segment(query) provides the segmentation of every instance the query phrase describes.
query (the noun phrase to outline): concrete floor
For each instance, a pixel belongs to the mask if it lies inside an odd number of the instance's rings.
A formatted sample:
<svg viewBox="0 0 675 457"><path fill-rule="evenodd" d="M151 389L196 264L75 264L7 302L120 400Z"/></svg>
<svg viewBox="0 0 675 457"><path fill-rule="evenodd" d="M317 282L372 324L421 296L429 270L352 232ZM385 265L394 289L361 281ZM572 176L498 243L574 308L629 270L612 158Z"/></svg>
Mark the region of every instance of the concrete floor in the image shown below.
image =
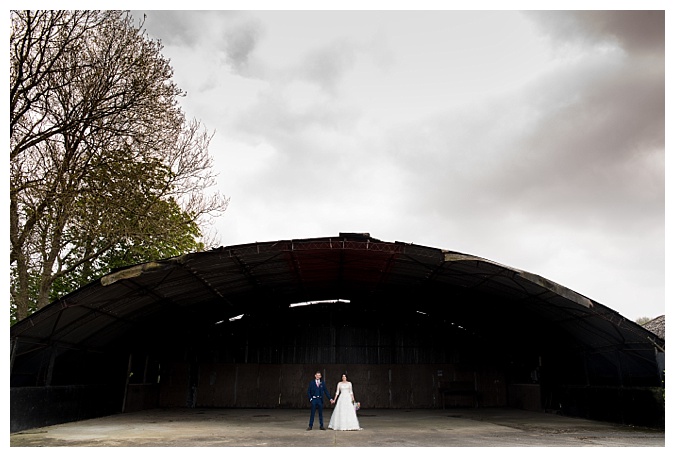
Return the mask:
<svg viewBox="0 0 675 457"><path fill-rule="evenodd" d="M320 431L316 419L314 431L306 431L310 410L248 409L157 409L133 413L128 413L28 430L10 434L11 447L287 447L558 447L665 447L665 431L612 424L549 414L510 409L383 410L362 410L358 413L362 431ZM326 407L324 421L327 426L332 410Z"/></svg>

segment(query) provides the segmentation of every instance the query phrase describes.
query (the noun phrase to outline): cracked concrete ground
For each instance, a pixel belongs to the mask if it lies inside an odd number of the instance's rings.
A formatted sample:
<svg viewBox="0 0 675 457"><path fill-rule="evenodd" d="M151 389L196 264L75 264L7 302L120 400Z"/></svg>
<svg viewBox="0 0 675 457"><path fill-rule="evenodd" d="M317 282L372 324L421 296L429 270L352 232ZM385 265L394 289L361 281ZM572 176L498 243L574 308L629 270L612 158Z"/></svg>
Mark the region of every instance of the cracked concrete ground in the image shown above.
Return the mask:
<svg viewBox="0 0 675 457"><path fill-rule="evenodd" d="M380 410L362 410L358 413L362 431L320 431L316 420L314 431L306 431L310 410L252 409L154 409L38 428L10 434L10 447L303 447L665 447L665 430L628 426L512 409ZM328 424L332 410L328 407L324 412L324 422Z"/></svg>

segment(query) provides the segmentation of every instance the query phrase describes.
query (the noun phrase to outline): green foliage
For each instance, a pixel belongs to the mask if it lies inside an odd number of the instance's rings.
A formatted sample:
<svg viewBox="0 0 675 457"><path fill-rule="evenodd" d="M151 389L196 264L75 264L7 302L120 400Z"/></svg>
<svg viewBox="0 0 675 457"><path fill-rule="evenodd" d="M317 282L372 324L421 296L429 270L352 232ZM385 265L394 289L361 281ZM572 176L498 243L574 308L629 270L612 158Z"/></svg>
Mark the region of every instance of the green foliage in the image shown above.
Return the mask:
<svg viewBox="0 0 675 457"><path fill-rule="evenodd" d="M177 102L184 94L171 79L173 70L161 53L161 42L150 40L129 13L118 11L49 11L11 11L10 61L10 319L21 319L57 298L117 268L203 249L199 225L204 219L225 210L228 200L218 195L206 196L205 190L214 184L208 148L210 137L197 121L187 122Z"/></svg>
<svg viewBox="0 0 675 457"><path fill-rule="evenodd" d="M88 262L80 263L66 274L55 278L50 289L49 300L51 302L113 271L137 264L174 257L191 252L196 252L204 250L204 244L199 240L201 233L198 224L188 217L173 200L161 202L155 210L157 217L161 217L167 230L147 236L120 240L102 255ZM30 300L29 315L38 310L36 298L39 290L40 279L37 274L33 273L29 276ZM10 299L10 326L18 321L16 305ZM12 268L10 272L11 282L16 282L16 269ZM99 239L99 244L106 244L106 239Z"/></svg>

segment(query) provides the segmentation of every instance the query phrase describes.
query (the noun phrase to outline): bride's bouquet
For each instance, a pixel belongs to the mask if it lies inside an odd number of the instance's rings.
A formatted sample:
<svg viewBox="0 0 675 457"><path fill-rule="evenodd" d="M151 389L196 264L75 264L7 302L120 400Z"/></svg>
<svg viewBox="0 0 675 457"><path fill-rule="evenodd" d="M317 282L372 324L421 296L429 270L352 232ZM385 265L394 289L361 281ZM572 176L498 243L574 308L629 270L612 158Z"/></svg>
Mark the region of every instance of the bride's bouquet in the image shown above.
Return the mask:
<svg viewBox="0 0 675 457"><path fill-rule="evenodd" d="M356 412L357 411L360 409L360 402L353 402L353 404Z"/></svg>

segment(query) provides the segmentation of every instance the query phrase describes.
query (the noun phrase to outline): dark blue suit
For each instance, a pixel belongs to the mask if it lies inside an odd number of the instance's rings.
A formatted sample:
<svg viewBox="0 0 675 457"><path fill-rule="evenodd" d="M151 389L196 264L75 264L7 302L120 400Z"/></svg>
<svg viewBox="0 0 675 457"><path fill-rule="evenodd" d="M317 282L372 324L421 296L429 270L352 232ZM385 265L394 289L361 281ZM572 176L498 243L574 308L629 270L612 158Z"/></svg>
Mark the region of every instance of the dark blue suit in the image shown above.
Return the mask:
<svg viewBox="0 0 675 457"><path fill-rule="evenodd" d="M323 399L324 393L331 401L332 398L326 387L324 382L321 380L319 386L316 385L316 379L310 381L307 392L308 398L311 404L311 414L309 424L309 428L312 428L314 423L315 413L318 409L320 427L324 427L323 418Z"/></svg>

